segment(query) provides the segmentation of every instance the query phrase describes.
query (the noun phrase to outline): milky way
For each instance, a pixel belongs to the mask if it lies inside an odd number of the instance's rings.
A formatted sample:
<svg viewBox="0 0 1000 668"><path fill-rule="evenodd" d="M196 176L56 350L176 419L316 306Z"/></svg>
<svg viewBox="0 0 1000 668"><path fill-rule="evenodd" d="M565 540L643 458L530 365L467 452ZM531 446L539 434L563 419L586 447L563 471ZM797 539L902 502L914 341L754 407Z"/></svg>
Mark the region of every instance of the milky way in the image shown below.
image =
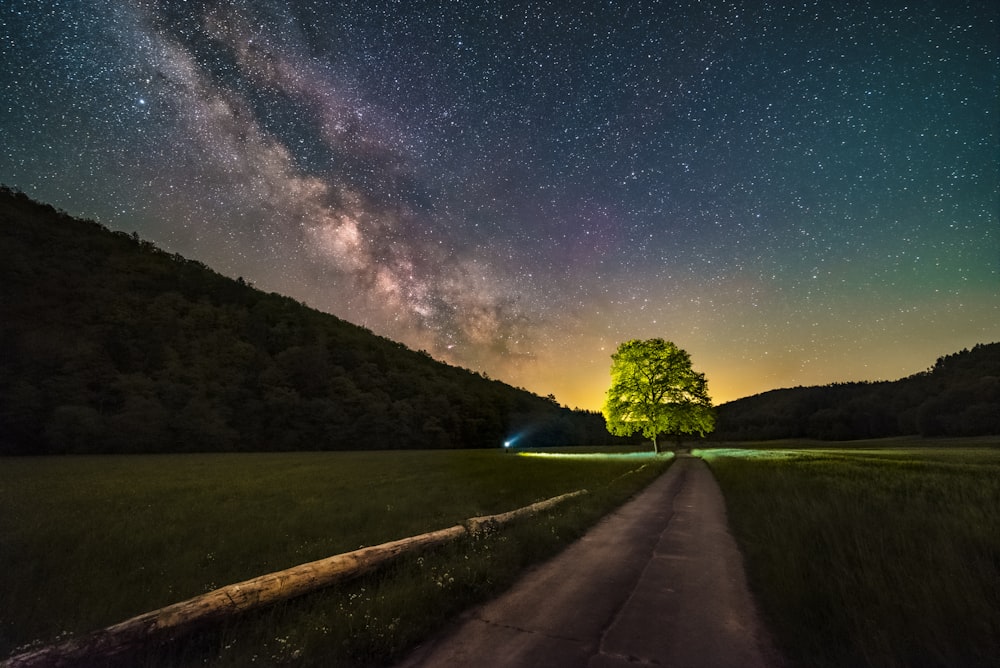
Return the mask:
<svg viewBox="0 0 1000 668"><path fill-rule="evenodd" d="M924 369L939 355L1000 338L999 10L996 3L792 2L423 2L12 0L0 8L0 181L73 213L98 219L267 289L278 291L436 356L581 407L599 407L616 343L629 338L664 337L689 350L718 402L781 386L900 377Z"/></svg>

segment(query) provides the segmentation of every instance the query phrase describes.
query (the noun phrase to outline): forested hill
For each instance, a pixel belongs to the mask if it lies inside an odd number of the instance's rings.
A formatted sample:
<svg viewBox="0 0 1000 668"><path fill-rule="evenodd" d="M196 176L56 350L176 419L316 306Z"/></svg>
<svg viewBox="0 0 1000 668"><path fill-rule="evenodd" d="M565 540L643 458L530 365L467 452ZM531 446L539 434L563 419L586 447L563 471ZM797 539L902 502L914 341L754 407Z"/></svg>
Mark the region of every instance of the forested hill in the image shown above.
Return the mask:
<svg viewBox="0 0 1000 668"><path fill-rule="evenodd" d="M918 434L926 436L960 436L1000 434L1000 343L978 344L971 350L965 350L939 358L927 371L893 382L851 383L777 390L723 404L718 407L718 427L713 439L746 440L792 438L843 440Z"/></svg>
<svg viewBox="0 0 1000 668"><path fill-rule="evenodd" d="M0 191L0 454L495 447L515 434L524 434L519 444L605 443L611 441L600 415L561 408L554 401L446 364L286 297L266 293L130 235L74 218L4 187Z"/></svg>

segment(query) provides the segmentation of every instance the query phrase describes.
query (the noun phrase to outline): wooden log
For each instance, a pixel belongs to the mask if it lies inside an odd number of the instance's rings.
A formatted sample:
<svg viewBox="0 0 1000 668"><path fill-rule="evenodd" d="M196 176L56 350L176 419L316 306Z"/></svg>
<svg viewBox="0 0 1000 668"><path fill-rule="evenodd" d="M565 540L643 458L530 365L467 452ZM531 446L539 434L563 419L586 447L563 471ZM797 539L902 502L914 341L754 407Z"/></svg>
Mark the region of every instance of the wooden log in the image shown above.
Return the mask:
<svg viewBox="0 0 1000 668"><path fill-rule="evenodd" d="M368 572L404 553L428 548L448 542L466 533L464 526L456 525L449 528L333 556L223 587L160 609L137 616L105 629L56 645L14 656L1 664L4 668L69 667L96 656L112 658L130 651L140 644L151 641L163 641L180 634L194 625L213 621L301 595Z"/></svg>
<svg viewBox="0 0 1000 668"><path fill-rule="evenodd" d="M468 519L463 524L310 562L234 584L134 617L107 628L58 644L13 656L0 664L0 668L68 668L96 658L109 659L124 655L144 643L165 641L180 635L197 625L222 619L302 595L369 572L405 553L419 551L447 543L463 535L491 530L513 519L539 512L586 492L581 490L548 499L505 513Z"/></svg>
<svg viewBox="0 0 1000 668"><path fill-rule="evenodd" d="M470 518L463 523L469 533L474 534L495 530L499 526L517 518L538 513L574 497L586 494L588 490L580 490L554 497L508 512L494 515Z"/></svg>

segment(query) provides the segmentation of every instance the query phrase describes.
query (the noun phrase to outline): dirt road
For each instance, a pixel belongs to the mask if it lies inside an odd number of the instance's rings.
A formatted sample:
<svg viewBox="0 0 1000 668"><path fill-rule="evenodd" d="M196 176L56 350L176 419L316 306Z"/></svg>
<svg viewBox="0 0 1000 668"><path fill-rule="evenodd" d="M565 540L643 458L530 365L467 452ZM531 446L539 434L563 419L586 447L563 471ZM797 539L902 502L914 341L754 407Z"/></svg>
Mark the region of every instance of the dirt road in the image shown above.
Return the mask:
<svg viewBox="0 0 1000 668"><path fill-rule="evenodd" d="M399 668L490 667L600 668L650 666L763 668L781 663L760 620L746 584L741 555L729 531L722 495L707 465L697 457L681 456L664 475L559 555L527 573L511 590L489 603L466 613L452 628L416 649Z"/></svg>

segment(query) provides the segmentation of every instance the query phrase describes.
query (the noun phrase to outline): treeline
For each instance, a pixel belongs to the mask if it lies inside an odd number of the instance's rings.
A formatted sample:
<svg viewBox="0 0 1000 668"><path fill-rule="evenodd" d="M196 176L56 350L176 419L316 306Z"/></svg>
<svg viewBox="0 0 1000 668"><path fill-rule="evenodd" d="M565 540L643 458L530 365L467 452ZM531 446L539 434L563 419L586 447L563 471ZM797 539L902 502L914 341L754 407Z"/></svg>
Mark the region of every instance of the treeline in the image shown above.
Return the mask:
<svg viewBox="0 0 1000 668"><path fill-rule="evenodd" d="M467 370L451 366L286 297L257 290L243 281L226 278L200 263L165 252L134 234L112 232L94 221L81 221L5 187L0 188L0 454L91 453L498 447L516 433L519 445L597 444L612 441L599 414L561 408L552 397L543 398Z"/></svg>
<svg viewBox="0 0 1000 668"><path fill-rule="evenodd" d="M920 434L927 437L990 435L1000 434L1000 343L978 345L940 358L927 371L893 382L851 383L777 390L723 404L718 407L718 426L713 438L723 440L758 440L792 438L809 438L827 440L848 440Z"/></svg>

